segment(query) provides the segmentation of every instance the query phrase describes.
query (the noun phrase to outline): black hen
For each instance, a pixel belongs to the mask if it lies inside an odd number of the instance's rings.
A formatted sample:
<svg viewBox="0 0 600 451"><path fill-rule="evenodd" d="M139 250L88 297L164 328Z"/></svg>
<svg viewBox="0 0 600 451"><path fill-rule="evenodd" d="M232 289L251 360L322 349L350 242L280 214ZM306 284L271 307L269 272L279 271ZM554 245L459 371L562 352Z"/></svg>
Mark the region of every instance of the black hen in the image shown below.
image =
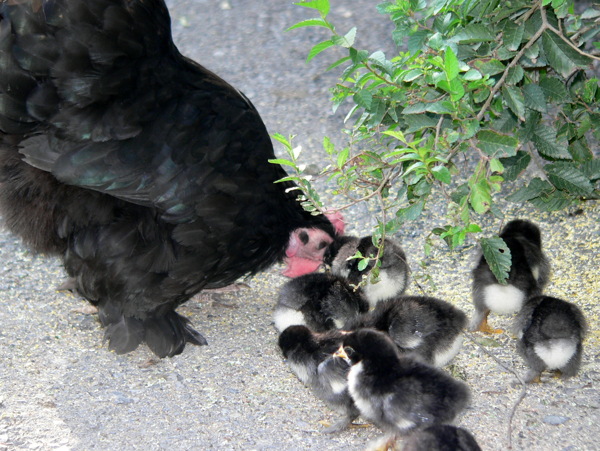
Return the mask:
<svg viewBox="0 0 600 451"><path fill-rule="evenodd" d="M7 225L37 251L60 254L77 290L98 308L111 348L120 354L133 350L144 340L159 357L179 354L187 342L206 345L206 340L173 310L203 288L220 288L285 258L293 265L287 274L293 276L316 270L335 232L332 223L323 216L310 216L296 201L290 183L272 183L286 175L280 166L267 163L274 155L269 135L256 109L245 96L210 71L182 56L172 42L169 15L163 0L24 0L0 3L0 206Z"/></svg>

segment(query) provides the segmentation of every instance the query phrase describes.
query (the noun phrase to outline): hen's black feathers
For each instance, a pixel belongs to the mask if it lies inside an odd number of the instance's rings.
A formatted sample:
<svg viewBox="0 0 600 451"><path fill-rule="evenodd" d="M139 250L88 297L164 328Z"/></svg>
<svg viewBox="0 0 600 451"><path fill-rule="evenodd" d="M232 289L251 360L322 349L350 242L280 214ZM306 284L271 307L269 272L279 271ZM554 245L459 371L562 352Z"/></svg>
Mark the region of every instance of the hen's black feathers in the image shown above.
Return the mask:
<svg viewBox="0 0 600 451"><path fill-rule="evenodd" d="M171 311L201 289L226 286L242 276L259 272L284 256L291 231L303 227L318 227L333 236L333 226L323 217L313 217L301 209L293 193L285 192L291 183L272 183L286 175L280 166L267 163L274 155L270 138L257 111L246 97L207 69L182 56L171 41L170 18L163 0L33 0L0 3L0 204L7 226L37 250L62 253L67 271L76 281L76 289L102 310L114 307L119 314L106 323L111 346L121 353L134 348L143 339L161 354L172 355L181 351L186 341L203 342L190 333L188 323ZM145 324L144 338L139 339L138 320ZM164 331L164 337L152 338L152 331Z"/></svg>

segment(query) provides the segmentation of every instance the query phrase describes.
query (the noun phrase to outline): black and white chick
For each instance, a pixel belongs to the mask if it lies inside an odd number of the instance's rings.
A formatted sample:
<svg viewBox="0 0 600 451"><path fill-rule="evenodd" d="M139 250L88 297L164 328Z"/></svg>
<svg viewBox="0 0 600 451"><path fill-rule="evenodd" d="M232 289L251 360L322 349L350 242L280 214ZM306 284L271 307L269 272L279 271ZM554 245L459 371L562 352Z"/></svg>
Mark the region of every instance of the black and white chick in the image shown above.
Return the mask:
<svg viewBox="0 0 600 451"><path fill-rule="evenodd" d="M369 303L372 308L380 301L400 295L405 291L408 284L409 269L405 253L399 244L391 238L385 238L378 279L374 284L370 279L358 290ZM344 237L336 237L324 259L325 263L330 262L332 273L345 278L352 285L356 286L363 281L363 276L367 275L375 263L372 260L366 268L359 270L358 265L360 260L351 258L359 251L363 257L376 257L378 249L373 243L372 236L359 237L342 236Z"/></svg>
<svg viewBox="0 0 600 451"><path fill-rule="evenodd" d="M284 284L280 290L278 302L274 311L274 320L275 326L280 333L288 327L294 325L305 325L315 332L319 332L340 328L348 321L367 311L369 307L368 303L358 293L353 290L343 278L326 273L312 273L295 278Z"/></svg>
<svg viewBox="0 0 600 451"><path fill-rule="evenodd" d="M465 429L449 425L438 424L426 428L422 430L418 430L413 433L404 441L404 445L401 451L481 451L480 447L471 433Z"/></svg>
<svg viewBox="0 0 600 451"><path fill-rule="evenodd" d="M344 330L356 330L360 328L372 328L387 333L401 352L415 354L423 361L438 367L445 366L459 351L463 342L463 336L462 331L467 323L467 318L464 312L447 302L433 297L417 296L401 296L387 300L378 303L373 310L350 321L344 326Z"/></svg>
<svg viewBox="0 0 600 451"><path fill-rule="evenodd" d="M512 262L506 286L499 284L482 254L472 273L472 293L475 312L469 327L470 331L480 331L488 333L502 333L501 329L495 329L489 326L487 320L490 311L500 314L509 314L518 312L528 298L540 294L548 281L550 270L550 264L542 249L541 233L538 227L529 221L517 219L506 224L499 235L504 241L511 252Z"/></svg>
<svg viewBox="0 0 600 451"><path fill-rule="evenodd" d="M452 422L460 412L465 409L470 399L470 393L466 384L453 378L441 370L410 357L401 355L392 341L385 333L371 329L362 329L344 335L342 346L335 355L347 359L352 365L348 375L348 390L362 417L372 422L387 434L390 440L394 440L398 434L405 434L415 429Z"/></svg>
<svg viewBox="0 0 600 451"><path fill-rule="evenodd" d="M334 330L321 333L316 333L304 326L290 326L279 335L279 346L290 368L303 383L310 388L312 392L334 410L343 415L340 419L325 430L329 433L334 433L345 429L359 416L359 412L348 392L347 380L350 364L342 358L333 355L341 345L345 332Z"/></svg>
<svg viewBox="0 0 600 451"><path fill-rule="evenodd" d="M579 308L573 304L564 300L548 296L537 296L529 299L517 316L515 331L519 339L517 343L517 350L530 368L525 377L525 382L541 382L541 373L546 370L555 370L563 377L571 377L577 374L581 365L582 353L582 342L585 336L587 329L585 317Z"/></svg>

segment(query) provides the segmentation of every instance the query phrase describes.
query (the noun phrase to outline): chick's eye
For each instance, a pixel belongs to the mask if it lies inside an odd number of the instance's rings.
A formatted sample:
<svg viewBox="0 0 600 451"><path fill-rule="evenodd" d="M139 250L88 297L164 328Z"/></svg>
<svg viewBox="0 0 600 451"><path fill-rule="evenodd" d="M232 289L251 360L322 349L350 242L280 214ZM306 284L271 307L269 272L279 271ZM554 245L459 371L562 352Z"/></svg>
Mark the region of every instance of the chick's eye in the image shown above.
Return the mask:
<svg viewBox="0 0 600 451"><path fill-rule="evenodd" d="M350 358L355 354L355 350L351 347L350 346L346 346L345 348L344 346L344 351L349 358Z"/></svg>

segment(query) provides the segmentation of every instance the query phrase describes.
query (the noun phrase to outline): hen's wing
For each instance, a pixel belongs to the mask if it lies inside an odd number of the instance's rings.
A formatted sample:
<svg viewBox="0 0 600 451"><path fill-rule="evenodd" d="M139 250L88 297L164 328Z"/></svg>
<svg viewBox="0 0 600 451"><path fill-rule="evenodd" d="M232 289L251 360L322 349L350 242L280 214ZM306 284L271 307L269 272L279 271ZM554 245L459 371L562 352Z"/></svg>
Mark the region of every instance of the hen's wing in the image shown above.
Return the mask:
<svg viewBox="0 0 600 451"><path fill-rule="evenodd" d="M1 125L4 132L25 134L20 150L28 163L52 174L63 183L96 190L137 204L157 207L165 220L176 223L187 222L199 217L210 217L214 209L221 211L220 221L233 221L234 212L228 217L227 210L246 203L261 189L270 190L273 181L285 175L281 169L265 162L274 155L268 134L256 110L244 96L214 74L180 55L171 40L170 19L164 3L159 0L130 1L120 0L38 0L27 2L4 2L0 8L0 44L7 53L0 63L0 69L11 76L2 76L3 81L19 88L11 90L2 87L1 115L5 118ZM254 192L240 192L239 186L254 186Z"/></svg>

